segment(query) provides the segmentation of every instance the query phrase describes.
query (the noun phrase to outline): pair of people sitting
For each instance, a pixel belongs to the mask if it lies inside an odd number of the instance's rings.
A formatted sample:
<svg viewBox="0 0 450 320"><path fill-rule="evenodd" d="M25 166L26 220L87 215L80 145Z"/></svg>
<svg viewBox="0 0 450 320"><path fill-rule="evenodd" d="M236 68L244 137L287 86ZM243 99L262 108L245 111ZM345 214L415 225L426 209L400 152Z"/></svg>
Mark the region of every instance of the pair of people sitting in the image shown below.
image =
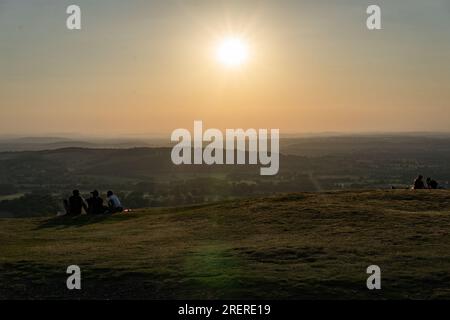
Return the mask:
<svg viewBox="0 0 450 320"><path fill-rule="evenodd" d="M103 203L103 199L99 196L99 192L95 190L91 192L91 197L85 201L80 195L79 190L74 190L71 197L67 200L64 200L64 205L67 215L80 215L83 210L88 214L93 215L97 214L114 213L118 213L123 211L123 207L118 197L111 191L107 191L107 207Z"/></svg>
<svg viewBox="0 0 450 320"><path fill-rule="evenodd" d="M423 177L424 176L420 175L415 179L413 187L414 190L423 189L438 189L438 182L430 178L427 178L426 183L423 181Z"/></svg>

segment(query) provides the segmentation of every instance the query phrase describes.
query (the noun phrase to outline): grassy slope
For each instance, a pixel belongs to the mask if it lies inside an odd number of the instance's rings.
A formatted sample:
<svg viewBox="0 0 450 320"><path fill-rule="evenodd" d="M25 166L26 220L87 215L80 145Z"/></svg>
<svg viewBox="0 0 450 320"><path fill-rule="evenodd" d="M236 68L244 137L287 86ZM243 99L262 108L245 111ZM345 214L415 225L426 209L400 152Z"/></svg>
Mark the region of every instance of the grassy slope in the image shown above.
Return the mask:
<svg viewBox="0 0 450 320"><path fill-rule="evenodd" d="M214 298L273 298L277 299L330 298L335 299L358 298L450 298L450 193L445 191L430 192L394 191L295 194L184 208L144 210L132 214L109 217L89 217L41 219L0 219L0 298L135 298L150 299L173 298L179 299ZM76 264L82 268L82 291L69 291L65 287L67 265ZM366 289L366 267L377 263L382 269L382 291L375 292Z"/></svg>

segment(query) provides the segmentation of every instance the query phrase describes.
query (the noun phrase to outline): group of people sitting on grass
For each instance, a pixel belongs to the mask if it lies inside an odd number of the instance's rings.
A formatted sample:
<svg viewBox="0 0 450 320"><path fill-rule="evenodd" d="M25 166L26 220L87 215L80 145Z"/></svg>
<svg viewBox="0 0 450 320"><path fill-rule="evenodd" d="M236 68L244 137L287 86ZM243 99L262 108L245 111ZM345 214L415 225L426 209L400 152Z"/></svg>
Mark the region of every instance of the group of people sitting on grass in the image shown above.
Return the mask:
<svg viewBox="0 0 450 320"><path fill-rule="evenodd" d="M438 189L439 187L438 183L434 180L435 179L427 178L426 183L425 182L423 179L424 179L422 175L419 175L415 180L413 185L413 189L415 190L426 189Z"/></svg>
<svg viewBox="0 0 450 320"><path fill-rule="evenodd" d="M89 215L108 214L118 213L124 210L120 200L112 191L107 191L107 206L104 205L104 200L100 197L99 192L95 190L91 192L91 197L85 200L80 196L79 190L73 190L73 195L67 200L66 198L64 201L64 207L67 215L81 215L83 210Z"/></svg>

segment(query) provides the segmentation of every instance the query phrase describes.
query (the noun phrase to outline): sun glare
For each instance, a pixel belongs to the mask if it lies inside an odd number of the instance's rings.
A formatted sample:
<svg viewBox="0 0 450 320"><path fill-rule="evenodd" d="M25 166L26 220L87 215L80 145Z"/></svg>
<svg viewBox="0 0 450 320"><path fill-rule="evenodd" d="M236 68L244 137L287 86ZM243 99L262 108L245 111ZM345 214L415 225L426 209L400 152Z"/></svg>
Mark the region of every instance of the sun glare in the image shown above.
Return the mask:
<svg viewBox="0 0 450 320"><path fill-rule="evenodd" d="M238 38L228 38L220 42L217 48L217 58L219 62L228 67L238 67L244 64L248 59L249 55L249 51L248 46L242 39Z"/></svg>

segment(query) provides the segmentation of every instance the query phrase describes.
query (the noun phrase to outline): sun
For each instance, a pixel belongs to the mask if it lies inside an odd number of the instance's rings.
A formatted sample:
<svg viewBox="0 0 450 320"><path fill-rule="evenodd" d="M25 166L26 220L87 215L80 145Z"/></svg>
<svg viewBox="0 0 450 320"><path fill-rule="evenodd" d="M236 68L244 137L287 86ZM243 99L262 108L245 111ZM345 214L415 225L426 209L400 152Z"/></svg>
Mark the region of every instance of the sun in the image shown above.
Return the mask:
<svg viewBox="0 0 450 320"><path fill-rule="evenodd" d="M224 39L218 44L216 53L217 59L219 62L227 67L238 67L246 63L249 57L249 49L247 43L243 39L236 37L230 37Z"/></svg>

